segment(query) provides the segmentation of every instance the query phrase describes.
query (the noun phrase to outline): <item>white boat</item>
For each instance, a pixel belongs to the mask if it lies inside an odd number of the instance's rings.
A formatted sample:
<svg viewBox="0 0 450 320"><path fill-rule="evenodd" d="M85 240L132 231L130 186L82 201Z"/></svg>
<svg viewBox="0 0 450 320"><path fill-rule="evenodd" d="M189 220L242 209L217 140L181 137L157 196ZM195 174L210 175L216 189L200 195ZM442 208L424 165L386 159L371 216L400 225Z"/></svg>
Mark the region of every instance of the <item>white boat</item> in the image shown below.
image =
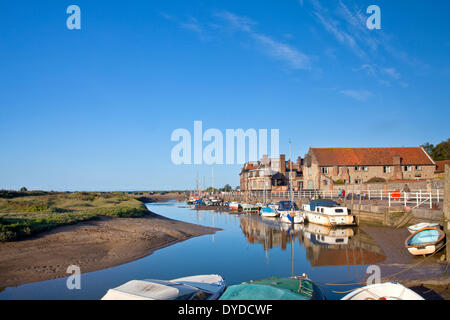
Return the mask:
<svg viewBox="0 0 450 320"><path fill-rule="evenodd" d="M421 229L428 227L439 228L440 226L440 224L438 223L431 223L423 222L425 223L420 223L407 227L407 228L410 233L414 233L420 230Z"/></svg>
<svg viewBox="0 0 450 320"><path fill-rule="evenodd" d="M241 203L240 206L240 210L244 213L258 213L260 209L260 207L256 205L245 203Z"/></svg>
<svg viewBox="0 0 450 320"><path fill-rule="evenodd" d="M398 283L392 282L383 283L370 285L357 289L348 294L340 300L425 300L425 299L413 291Z"/></svg>
<svg viewBox="0 0 450 320"><path fill-rule="evenodd" d="M197 276L186 277L168 281L164 280L132 280L118 287L109 290L101 300L217 300L224 291L226 286L223 278L218 275L199 275Z"/></svg>
<svg viewBox="0 0 450 320"><path fill-rule="evenodd" d="M282 222L286 223L295 224L304 222L304 218L303 213L299 210L295 203L294 203L290 201L280 201L279 204L278 208L276 210L280 217Z"/></svg>
<svg viewBox="0 0 450 320"><path fill-rule="evenodd" d="M275 210L270 206L265 206L267 207L263 207L260 211L260 215L263 217L278 217L279 215L276 210Z"/></svg>
<svg viewBox="0 0 450 320"><path fill-rule="evenodd" d="M305 215L305 219L310 223L312 223L327 226L348 226L355 225L355 217L348 212L348 208L341 206L337 203L331 200L311 200L308 204L304 204L302 208Z"/></svg>
<svg viewBox="0 0 450 320"><path fill-rule="evenodd" d="M432 254L440 250L444 246L445 234L442 230L436 228L430 227L426 227L421 229L408 237L405 241L405 246L411 254L416 255L425 255Z"/></svg>

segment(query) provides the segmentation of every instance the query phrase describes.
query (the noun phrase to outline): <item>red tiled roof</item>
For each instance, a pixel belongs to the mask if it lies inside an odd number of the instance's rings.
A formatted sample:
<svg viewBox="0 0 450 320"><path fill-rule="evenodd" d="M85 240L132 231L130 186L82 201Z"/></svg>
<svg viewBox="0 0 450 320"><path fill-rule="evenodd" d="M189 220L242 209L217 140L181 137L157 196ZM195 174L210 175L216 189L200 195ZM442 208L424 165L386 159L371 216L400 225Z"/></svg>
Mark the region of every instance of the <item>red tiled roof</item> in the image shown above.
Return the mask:
<svg viewBox="0 0 450 320"><path fill-rule="evenodd" d="M343 166L364 165L370 166L379 165L393 165L393 161L394 155L399 155L401 159L401 165L435 165L431 159L421 147L410 147L408 148L311 148L319 163L319 166L330 166L339 165Z"/></svg>
<svg viewBox="0 0 450 320"><path fill-rule="evenodd" d="M445 171L445 166L447 163L450 167L450 160L444 160L442 161L438 161L434 162L436 163L436 171L434 172L439 173L444 173Z"/></svg>

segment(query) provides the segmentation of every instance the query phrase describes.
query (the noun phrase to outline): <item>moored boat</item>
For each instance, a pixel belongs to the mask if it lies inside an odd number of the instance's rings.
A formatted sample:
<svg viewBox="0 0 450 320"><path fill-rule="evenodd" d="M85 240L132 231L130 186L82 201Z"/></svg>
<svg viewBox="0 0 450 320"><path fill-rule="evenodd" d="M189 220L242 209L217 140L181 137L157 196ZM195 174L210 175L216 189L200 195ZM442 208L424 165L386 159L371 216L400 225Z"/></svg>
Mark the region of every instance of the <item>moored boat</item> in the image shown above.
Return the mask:
<svg viewBox="0 0 450 320"><path fill-rule="evenodd" d="M330 200L311 200L308 204L304 204L302 208L305 215L306 220L311 223L328 226L348 226L355 225L355 217L349 214L348 208L341 206L334 201Z"/></svg>
<svg viewBox="0 0 450 320"><path fill-rule="evenodd" d="M300 277L280 278L273 278L248 282L237 285L230 286L218 300L325 300L325 297L319 287L304 275Z"/></svg>
<svg viewBox="0 0 450 320"><path fill-rule="evenodd" d="M267 207L263 207L260 211L260 215L263 217L278 217L279 215L276 210L269 206L265 206Z"/></svg>
<svg viewBox="0 0 450 320"><path fill-rule="evenodd" d="M370 285L356 289L345 296L340 300L423 300L425 299L413 291L398 283L392 282L383 283Z"/></svg>
<svg viewBox="0 0 450 320"><path fill-rule="evenodd" d="M432 223L422 222L424 223L420 223L413 225L412 225L408 227L407 228L410 233L414 233L426 227L428 227L439 228L440 224L438 223Z"/></svg>
<svg viewBox="0 0 450 320"><path fill-rule="evenodd" d="M240 206L240 211L244 213L258 213L260 209L260 207L256 205L245 203L241 203Z"/></svg>
<svg viewBox="0 0 450 320"><path fill-rule="evenodd" d="M217 300L224 291L226 286L223 278L218 275L200 275L196 276L186 277L172 280L132 280L118 287L109 290L101 300Z"/></svg>
<svg viewBox="0 0 450 320"><path fill-rule="evenodd" d="M281 219L282 222L287 223L292 223L296 224L303 223L304 221L303 213L300 211L295 203L290 201L280 201L279 205L276 211L280 215Z"/></svg>
<svg viewBox="0 0 450 320"><path fill-rule="evenodd" d="M425 227L411 235L405 240L405 246L411 254L416 255L425 255L434 253L438 251L443 247L445 238L445 233L441 230L436 228L430 227Z"/></svg>
<svg viewBox="0 0 450 320"><path fill-rule="evenodd" d="M231 211L236 211L236 213L239 209L240 204L237 202L230 202L229 205L229 207Z"/></svg>

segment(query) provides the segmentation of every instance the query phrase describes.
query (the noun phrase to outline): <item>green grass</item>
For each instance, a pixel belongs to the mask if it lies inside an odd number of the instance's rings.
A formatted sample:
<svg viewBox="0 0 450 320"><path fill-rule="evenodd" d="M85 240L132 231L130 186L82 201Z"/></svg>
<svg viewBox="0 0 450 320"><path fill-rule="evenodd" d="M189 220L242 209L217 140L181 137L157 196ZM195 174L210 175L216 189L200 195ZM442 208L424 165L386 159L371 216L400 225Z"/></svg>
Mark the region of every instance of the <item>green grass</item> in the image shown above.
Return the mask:
<svg viewBox="0 0 450 320"><path fill-rule="evenodd" d="M74 224L83 221L98 219L102 216L121 218L132 218L143 217L149 213L147 209L143 203L135 199L124 195L108 193L91 193L82 192L78 193L44 193L24 195L23 193L13 198L10 193L3 198L0 192L0 241L13 241L54 228L58 226Z"/></svg>

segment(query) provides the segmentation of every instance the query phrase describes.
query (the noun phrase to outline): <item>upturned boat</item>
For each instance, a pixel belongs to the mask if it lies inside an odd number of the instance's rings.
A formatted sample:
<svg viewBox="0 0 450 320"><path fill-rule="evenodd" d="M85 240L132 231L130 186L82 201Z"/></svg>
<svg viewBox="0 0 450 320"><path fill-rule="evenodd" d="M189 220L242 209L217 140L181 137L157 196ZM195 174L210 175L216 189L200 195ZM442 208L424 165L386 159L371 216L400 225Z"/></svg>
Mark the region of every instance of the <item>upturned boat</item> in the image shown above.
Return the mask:
<svg viewBox="0 0 450 320"><path fill-rule="evenodd" d="M425 299L413 291L398 283L392 282L383 283L370 285L357 289L344 296L341 300L423 300Z"/></svg>
<svg viewBox="0 0 450 320"><path fill-rule="evenodd" d="M218 275L198 275L170 280L133 280L113 289L109 289L105 295L101 300L217 300L224 291L226 286L224 279Z"/></svg>
<svg viewBox="0 0 450 320"><path fill-rule="evenodd" d="M428 227L439 228L440 224L438 223L432 223L422 222L424 223L420 223L407 227L408 231L412 234L426 227Z"/></svg>
<svg viewBox="0 0 450 320"><path fill-rule="evenodd" d="M405 241L405 246L411 254L416 255L425 255L434 253L438 251L443 247L445 238L445 233L441 230L436 228L430 227L425 227L416 232L408 237Z"/></svg>
<svg viewBox="0 0 450 320"><path fill-rule="evenodd" d="M300 277L280 278L271 278L262 280L252 281L228 287L219 300L325 300L325 297L320 288L304 275Z"/></svg>
<svg viewBox="0 0 450 320"><path fill-rule="evenodd" d="M308 204L304 204L302 207L306 220L311 223L328 226L348 226L355 225L355 220L354 216L349 214L348 208L344 207L340 205L334 201L330 200L311 200Z"/></svg>

